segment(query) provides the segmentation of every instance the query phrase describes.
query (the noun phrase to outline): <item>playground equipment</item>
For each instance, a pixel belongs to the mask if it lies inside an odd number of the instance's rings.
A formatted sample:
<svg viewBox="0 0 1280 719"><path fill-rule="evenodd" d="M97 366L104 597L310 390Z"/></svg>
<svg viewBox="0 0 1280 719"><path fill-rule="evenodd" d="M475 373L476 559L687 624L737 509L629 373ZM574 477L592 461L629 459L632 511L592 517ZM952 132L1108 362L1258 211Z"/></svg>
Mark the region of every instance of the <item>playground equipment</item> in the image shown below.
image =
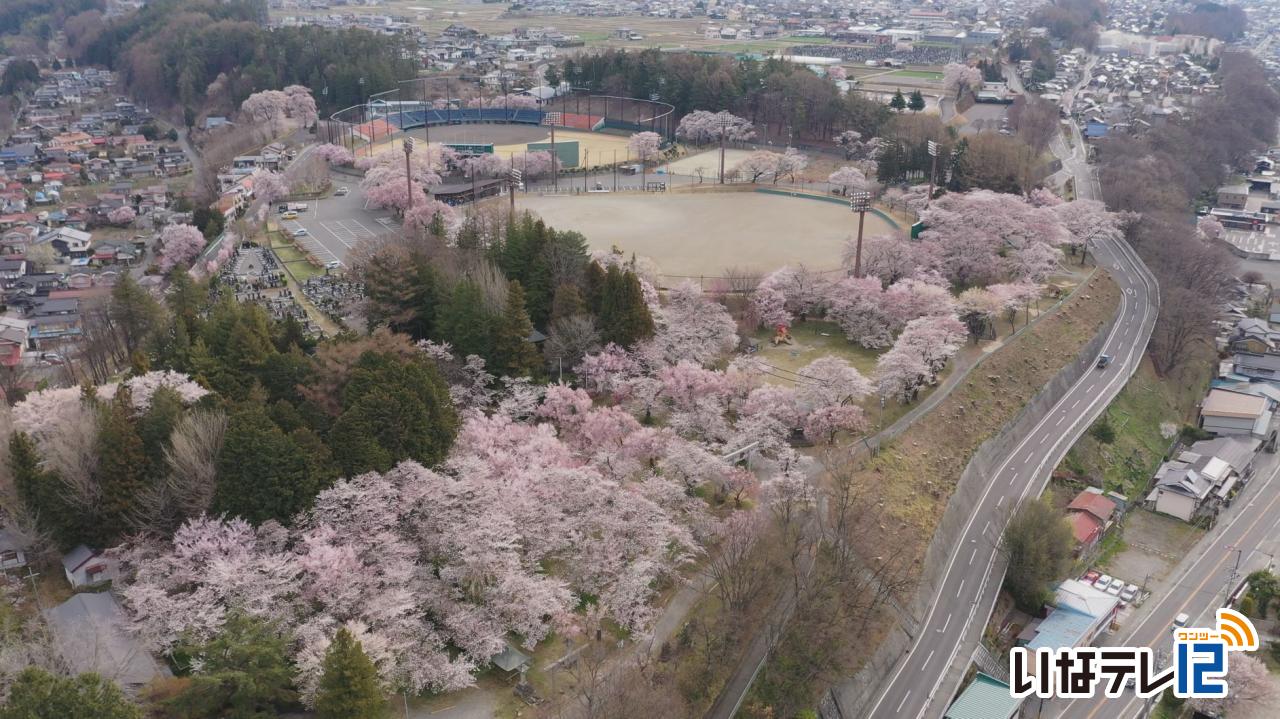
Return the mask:
<svg viewBox="0 0 1280 719"><path fill-rule="evenodd" d="M782 324L778 324L775 329L775 335L772 340L772 345L777 346L782 344L793 345L794 341L787 325Z"/></svg>

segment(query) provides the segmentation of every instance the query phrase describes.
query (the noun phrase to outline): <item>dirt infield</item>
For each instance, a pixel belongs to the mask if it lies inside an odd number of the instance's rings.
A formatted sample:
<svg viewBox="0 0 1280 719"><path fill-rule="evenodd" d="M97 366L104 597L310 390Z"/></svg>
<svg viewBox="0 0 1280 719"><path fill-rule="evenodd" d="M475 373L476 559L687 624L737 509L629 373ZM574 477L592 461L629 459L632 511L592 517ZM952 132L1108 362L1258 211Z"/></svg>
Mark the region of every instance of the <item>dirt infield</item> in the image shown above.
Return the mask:
<svg viewBox="0 0 1280 719"><path fill-rule="evenodd" d="M697 175L700 168L704 177L718 177L720 152L717 148L692 154L670 163L669 168L670 173L684 175ZM749 156L752 151L741 149L725 149L725 168L726 176L731 176L733 168Z"/></svg>
<svg viewBox="0 0 1280 719"><path fill-rule="evenodd" d="M618 249L653 259L666 277L720 276L728 267L767 272L787 264L802 264L817 270L839 269L843 243L856 229L856 217L842 204L752 192L687 194L653 195L592 194L581 196L520 196L518 206L534 212L555 228L582 231L592 249ZM885 221L868 213L865 230L866 236L894 232Z"/></svg>

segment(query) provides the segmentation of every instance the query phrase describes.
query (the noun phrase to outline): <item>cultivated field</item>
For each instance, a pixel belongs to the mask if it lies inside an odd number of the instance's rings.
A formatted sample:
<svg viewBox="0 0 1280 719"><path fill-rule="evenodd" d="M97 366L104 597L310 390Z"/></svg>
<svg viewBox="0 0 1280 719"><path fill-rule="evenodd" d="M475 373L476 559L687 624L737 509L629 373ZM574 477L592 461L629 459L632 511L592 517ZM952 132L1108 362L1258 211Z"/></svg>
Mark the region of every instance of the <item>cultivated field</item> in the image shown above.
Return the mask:
<svg viewBox="0 0 1280 719"><path fill-rule="evenodd" d="M675 282L679 277L720 276L730 267L766 272L782 266L802 264L816 270L834 270L840 267L843 242L856 230L856 216L841 204L751 192L645 195L606 194L579 196L521 196L519 206L537 213L552 227L582 231L592 249L617 250L651 258L659 266L665 281ZM868 213L865 231L867 236L894 231L884 220Z"/></svg>

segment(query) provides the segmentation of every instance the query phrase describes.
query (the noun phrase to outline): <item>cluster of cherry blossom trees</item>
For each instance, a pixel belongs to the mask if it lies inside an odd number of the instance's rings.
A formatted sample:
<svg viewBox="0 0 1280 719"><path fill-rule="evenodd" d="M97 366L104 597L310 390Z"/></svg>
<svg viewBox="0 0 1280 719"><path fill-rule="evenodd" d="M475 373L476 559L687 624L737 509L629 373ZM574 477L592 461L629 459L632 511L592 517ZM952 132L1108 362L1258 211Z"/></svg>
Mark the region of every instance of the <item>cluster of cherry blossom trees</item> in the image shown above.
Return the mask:
<svg viewBox="0 0 1280 719"><path fill-rule="evenodd" d="M170 540L143 537L119 550L125 575L118 587L137 633L159 652L216 635L233 610L274 622L291 636L297 688L305 702L313 701L325 652L335 632L344 627L360 640L386 685L416 691L461 689L503 648L503 637L513 633L531 648L553 631L571 633L594 630L605 617L640 633L652 623L654 589L740 519L718 519L696 490L704 486L733 509L757 490L770 502L800 502L807 493L800 473L805 463L786 440L799 427L815 442L830 442L839 431L863 432L867 422L856 402L874 389L870 381L842 359L822 358L799 370L794 387L766 384L767 367L746 359L712 370L736 344L735 324L724 308L690 286L675 289L668 303L655 309L655 335L628 350L612 344L585 360L578 372L593 393L559 384L543 388L524 379L493 377L479 357L455 358L448 346L424 342L419 349L441 365L463 425L445 460L430 468L412 461L335 482L285 528L271 520L254 526L241 519L200 517L187 521ZM725 453L755 444L756 475L723 459ZM757 474L770 477L760 489Z"/></svg>
<svg viewBox="0 0 1280 719"><path fill-rule="evenodd" d="M273 133L279 133L285 120L290 120L305 128L317 120L317 107L309 88L299 85L290 85L281 90L265 90L252 94L243 101L240 108L242 115L256 124L270 128Z"/></svg>
<svg viewBox="0 0 1280 719"><path fill-rule="evenodd" d="M808 166L808 157L794 148L787 148L782 154L765 150L754 151L731 169L731 173L748 182L755 183L768 176L775 185L781 177L789 177L794 181L794 175Z"/></svg>
<svg viewBox="0 0 1280 719"><path fill-rule="evenodd" d="M676 130L676 136L697 146L719 141L721 137L730 142L745 142L751 140L756 133L750 120L732 114L727 111L713 112L702 110L695 110L682 117Z"/></svg>
<svg viewBox="0 0 1280 719"><path fill-rule="evenodd" d="M531 95L519 94L507 94L490 97L474 97L469 99L465 105L469 108L512 109L537 109L539 105L537 99Z"/></svg>

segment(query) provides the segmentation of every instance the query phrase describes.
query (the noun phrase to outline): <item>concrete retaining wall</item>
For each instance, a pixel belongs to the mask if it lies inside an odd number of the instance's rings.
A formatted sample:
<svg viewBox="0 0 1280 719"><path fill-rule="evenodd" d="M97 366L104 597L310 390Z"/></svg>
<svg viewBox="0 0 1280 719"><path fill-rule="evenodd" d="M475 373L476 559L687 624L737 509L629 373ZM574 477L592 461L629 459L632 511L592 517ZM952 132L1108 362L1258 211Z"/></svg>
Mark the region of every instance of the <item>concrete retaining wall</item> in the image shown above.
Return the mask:
<svg viewBox="0 0 1280 719"><path fill-rule="evenodd" d="M910 617L899 617L899 623L877 649L859 673L829 691L819 707L823 719L850 719L868 714L876 693L891 674L897 661L912 645L912 635L926 614L944 574L949 559L992 476L1010 450L1026 437L1040 420L1079 378L1091 370L1118 316L1118 311L1095 335L1070 364L1062 368L997 434L979 446L960 477L926 553L919 583L908 607ZM1002 575L1003 567L998 564L991 570L996 578ZM961 656L967 656L975 647L970 646L961 648ZM1032 490L1032 497L1040 492L1038 487ZM996 589L988 585L988 593Z"/></svg>

